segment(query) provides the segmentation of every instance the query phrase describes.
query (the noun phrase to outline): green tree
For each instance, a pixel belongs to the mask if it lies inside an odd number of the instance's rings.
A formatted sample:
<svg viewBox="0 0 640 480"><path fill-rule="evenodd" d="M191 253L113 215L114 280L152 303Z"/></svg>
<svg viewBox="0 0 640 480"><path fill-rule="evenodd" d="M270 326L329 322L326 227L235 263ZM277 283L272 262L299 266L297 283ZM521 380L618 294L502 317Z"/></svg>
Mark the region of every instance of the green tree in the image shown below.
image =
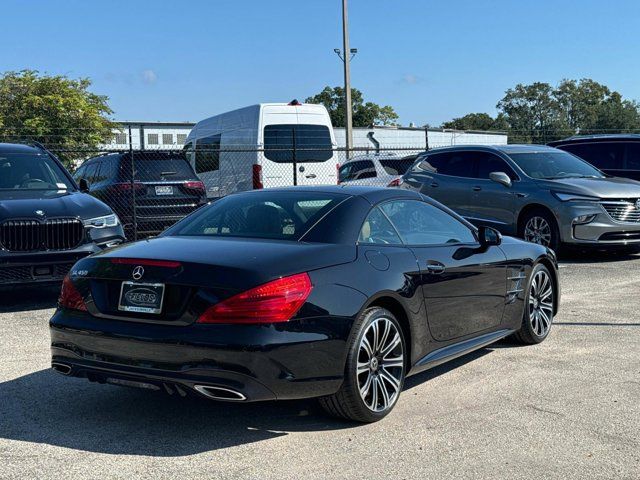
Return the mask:
<svg viewBox="0 0 640 480"><path fill-rule="evenodd" d="M372 102L364 102L363 95L358 89L352 88L352 97L353 127L368 127L374 125L396 125L398 116L391 106L381 106ZM344 90L341 86L332 88L327 86L318 94L307 98L304 102L309 103L322 104L328 109L333 126L338 127L345 127L345 113Z"/></svg>
<svg viewBox="0 0 640 480"><path fill-rule="evenodd" d="M57 151L62 160L70 167L74 160L87 156L82 150L94 149L112 138L115 125L108 117L112 112L107 103L108 97L89 92L91 81L85 78L73 79L59 75L55 76L41 75L35 70L25 70L18 72L7 72L0 76L0 133L3 141L17 141L32 140L40 142L47 147Z"/></svg>
<svg viewBox="0 0 640 480"><path fill-rule="evenodd" d="M483 131L502 130L502 131L507 130L508 126L504 115L500 114L495 118L486 113L470 113L462 117L458 117L442 124L440 128L460 130L479 130Z"/></svg>
<svg viewBox="0 0 640 480"><path fill-rule="evenodd" d="M553 87L547 83L536 82L529 85L518 84L512 89L507 90L503 99L498 102L497 108L504 116L509 126L510 140L515 143L521 142L528 143L545 143L555 138L562 129L563 125L559 102L555 97Z"/></svg>

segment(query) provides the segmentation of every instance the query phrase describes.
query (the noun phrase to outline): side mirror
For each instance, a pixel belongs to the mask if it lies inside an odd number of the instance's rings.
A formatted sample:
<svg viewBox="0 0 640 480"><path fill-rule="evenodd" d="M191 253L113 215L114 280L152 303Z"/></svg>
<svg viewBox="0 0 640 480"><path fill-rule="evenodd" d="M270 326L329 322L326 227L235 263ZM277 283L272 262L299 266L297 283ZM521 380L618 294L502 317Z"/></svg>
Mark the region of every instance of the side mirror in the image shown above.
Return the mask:
<svg viewBox="0 0 640 480"><path fill-rule="evenodd" d="M79 187L80 191L84 193L88 193L89 191L89 184L86 179L82 178L79 181Z"/></svg>
<svg viewBox="0 0 640 480"><path fill-rule="evenodd" d="M489 175L490 179L495 182L503 185L508 188L512 187L512 182L510 178L506 173L502 172L491 172Z"/></svg>
<svg viewBox="0 0 640 480"><path fill-rule="evenodd" d="M482 247L497 246L501 244L502 240L502 235L495 229L490 227L484 226L480 226L478 232L479 240Z"/></svg>

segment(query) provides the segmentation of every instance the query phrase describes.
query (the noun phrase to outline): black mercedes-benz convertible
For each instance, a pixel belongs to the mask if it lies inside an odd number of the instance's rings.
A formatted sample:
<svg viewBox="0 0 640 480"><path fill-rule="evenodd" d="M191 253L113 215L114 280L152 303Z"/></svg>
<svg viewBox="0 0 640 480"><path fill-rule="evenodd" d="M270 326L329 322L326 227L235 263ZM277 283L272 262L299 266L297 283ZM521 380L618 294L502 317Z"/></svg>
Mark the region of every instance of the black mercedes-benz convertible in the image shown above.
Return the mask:
<svg viewBox="0 0 640 480"><path fill-rule="evenodd" d="M549 333L560 297L556 257L548 248L507 237L488 227L478 229L442 205L418 193L405 190L339 186L331 187L272 189L231 195L195 212L156 238L115 248L78 261L64 281L59 306L50 323L53 368L60 373L105 383L185 394L191 392L215 399L237 402L318 397L329 413L362 422L379 421L396 405L406 377L465 354L510 335L527 345L541 342Z"/></svg>

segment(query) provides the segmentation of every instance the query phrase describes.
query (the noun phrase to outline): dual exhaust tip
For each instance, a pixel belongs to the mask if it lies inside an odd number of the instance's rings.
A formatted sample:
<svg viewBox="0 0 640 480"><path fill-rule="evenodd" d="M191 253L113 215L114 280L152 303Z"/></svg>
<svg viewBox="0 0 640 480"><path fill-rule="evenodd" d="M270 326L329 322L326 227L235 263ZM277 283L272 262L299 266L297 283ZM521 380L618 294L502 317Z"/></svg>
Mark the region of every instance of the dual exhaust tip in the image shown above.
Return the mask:
<svg viewBox="0 0 640 480"><path fill-rule="evenodd" d="M227 401L235 401L239 402L244 401L247 399L245 395L235 390L223 387L203 385L196 385L192 388L201 394L211 399ZM67 376L71 374L72 368L70 365L58 362L52 362L51 366L53 370L63 375Z"/></svg>

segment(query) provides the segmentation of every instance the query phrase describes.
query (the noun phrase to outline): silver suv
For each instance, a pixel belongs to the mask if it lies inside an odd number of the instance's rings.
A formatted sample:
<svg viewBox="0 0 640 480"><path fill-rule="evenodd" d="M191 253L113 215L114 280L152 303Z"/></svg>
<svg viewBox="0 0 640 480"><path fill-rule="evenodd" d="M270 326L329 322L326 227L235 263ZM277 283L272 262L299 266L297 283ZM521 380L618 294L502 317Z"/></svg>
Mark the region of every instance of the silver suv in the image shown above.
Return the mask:
<svg viewBox="0 0 640 480"><path fill-rule="evenodd" d="M475 224L491 226L508 235L517 235L527 240L557 249L563 244L640 246L640 182L623 178L609 177L588 163L569 153L550 147L535 145L502 145L498 146L464 146L435 149L420 155L413 166L403 177L402 188L414 189L445 204Z"/></svg>

